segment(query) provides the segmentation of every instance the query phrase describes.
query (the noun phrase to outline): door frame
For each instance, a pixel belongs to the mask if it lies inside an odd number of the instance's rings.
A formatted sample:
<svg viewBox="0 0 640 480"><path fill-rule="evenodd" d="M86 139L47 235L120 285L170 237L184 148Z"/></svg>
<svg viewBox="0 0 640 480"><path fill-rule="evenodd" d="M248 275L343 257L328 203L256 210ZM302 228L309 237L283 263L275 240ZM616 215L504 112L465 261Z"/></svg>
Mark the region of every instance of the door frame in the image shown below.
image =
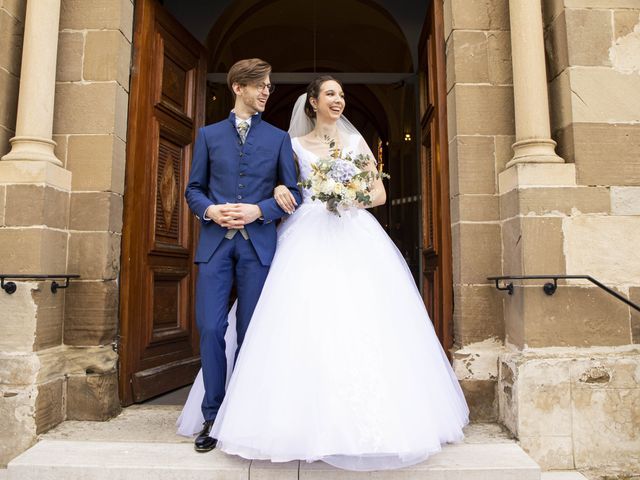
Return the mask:
<svg viewBox="0 0 640 480"><path fill-rule="evenodd" d="M175 22L169 13L155 0L137 0L134 6L134 24L128 113L122 241L120 271L118 340L117 344L119 397L122 405L126 406L140 400L135 398L132 385L134 369L139 365L139 339L148 337L149 333L144 330L143 309L148 303L149 292L143 287L146 283L146 275L142 267L141 252L146 252L149 216L138 202L139 198L130 190L143 182L134 160L146 157L145 145L157 136L152 126L139 122L139 118L150 118L154 109L153 100L154 89L146 83L152 78L156 63L148 55L147 50L155 44L155 29L146 27L153 22L164 26ZM198 356L168 364L177 375L193 378L200 364ZM206 90L204 80L201 85L196 87L196 102L203 106L194 117L194 133L204 122L204 110ZM190 235L197 237L197 222L191 216L187 222ZM191 261L191 289L195 287L195 266ZM194 307L191 299L188 309L195 330ZM206 71L206 56L202 55L198 69ZM185 202L181 190L177 202ZM164 364L146 371L162 370ZM147 383L152 385L155 377L151 375ZM147 205L146 209L154 209L153 205ZM190 167L186 166L187 175Z"/></svg>
<svg viewBox="0 0 640 480"><path fill-rule="evenodd" d="M418 45L418 76L420 85L417 91L418 97L418 143L420 164L422 165L423 145L426 140L423 135L430 120L434 122L436 130L433 136L432 157L436 189L432 196L434 221L434 242L438 251L437 298L436 311L430 312L435 329L448 357L454 341L453 328L454 297L453 292L453 261L451 223L449 157L448 138L446 68L446 40L444 34L444 9L442 0L433 0L429 6ZM428 212L423 208L422 216L423 228L428 219ZM421 171L421 179L425 176L427 172ZM428 90L432 88L430 102ZM422 191L423 198L429 192Z"/></svg>

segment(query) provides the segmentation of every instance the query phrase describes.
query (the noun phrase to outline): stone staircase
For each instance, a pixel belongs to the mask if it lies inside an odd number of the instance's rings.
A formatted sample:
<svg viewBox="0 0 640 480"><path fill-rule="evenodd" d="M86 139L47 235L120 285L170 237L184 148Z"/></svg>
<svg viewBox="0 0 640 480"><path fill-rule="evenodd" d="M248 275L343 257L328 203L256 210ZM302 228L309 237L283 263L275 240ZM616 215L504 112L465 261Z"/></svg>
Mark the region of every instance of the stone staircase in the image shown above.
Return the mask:
<svg viewBox="0 0 640 480"><path fill-rule="evenodd" d="M361 478L387 480L541 480L540 467L496 424L474 424L466 428L467 437L463 443L445 446L441 452L433 456L425 463L401 470L360 473L339 470L322 463L291 462L284 464L248 460L226 455L217 450L204 454L194 452L191 440L175 435L174 423L180 409L172 406L143 406L128 408L118 417L108 422L91 422L67 421L41 437L36 445L10 462L4 476L9 480L124 480L133 479L156 480L279 480L310 479L349 480Z"/></svg>

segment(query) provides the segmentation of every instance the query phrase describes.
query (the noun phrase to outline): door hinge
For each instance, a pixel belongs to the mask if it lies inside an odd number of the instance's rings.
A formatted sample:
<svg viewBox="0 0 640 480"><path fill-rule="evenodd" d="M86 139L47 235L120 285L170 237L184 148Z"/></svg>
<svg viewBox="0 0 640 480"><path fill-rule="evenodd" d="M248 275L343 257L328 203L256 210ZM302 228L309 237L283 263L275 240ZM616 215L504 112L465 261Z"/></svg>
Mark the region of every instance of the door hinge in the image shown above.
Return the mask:
<svg viewBox="0 0 640 480"><path fill-rule="evenodd" d="M112 343L111 344L113 351L119 354L120 353L121 337L120 335L116 335Z"/></svg>

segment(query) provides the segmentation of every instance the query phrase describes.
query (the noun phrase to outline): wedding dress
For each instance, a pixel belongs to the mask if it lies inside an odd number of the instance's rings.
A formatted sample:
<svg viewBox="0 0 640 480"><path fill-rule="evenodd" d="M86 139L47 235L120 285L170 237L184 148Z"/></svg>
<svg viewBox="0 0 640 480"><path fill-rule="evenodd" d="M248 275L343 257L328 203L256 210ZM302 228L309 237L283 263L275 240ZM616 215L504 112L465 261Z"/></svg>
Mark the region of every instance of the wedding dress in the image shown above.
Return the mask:
<svg viewBox="0 0 640 480"><path fill-rule="evenodd" d="M461 441L463 428L468 422L468 408L457 379L439 342L411 274L400 252L373 216L365 209L351 209L338 216L329 212L321 202L311 200L309 191L305 191L303 204L280 226L276 254L227 388L226 395L211 433L222 451L248 458L283 462L292 460L323 461L340 468L355 470L376 470L398 468L422 462L430 455L440 450L443 443ZM180 434L193 435L201 429L202 378L198 377L178 422ZM291 142L298 157L301 177L306 179L317 156L305 148L297 137ZM355 135L348 142L352 148L363 138ZM229 332L235 330L231 311ZM233 353L232 337L227 352Z"/></svg>

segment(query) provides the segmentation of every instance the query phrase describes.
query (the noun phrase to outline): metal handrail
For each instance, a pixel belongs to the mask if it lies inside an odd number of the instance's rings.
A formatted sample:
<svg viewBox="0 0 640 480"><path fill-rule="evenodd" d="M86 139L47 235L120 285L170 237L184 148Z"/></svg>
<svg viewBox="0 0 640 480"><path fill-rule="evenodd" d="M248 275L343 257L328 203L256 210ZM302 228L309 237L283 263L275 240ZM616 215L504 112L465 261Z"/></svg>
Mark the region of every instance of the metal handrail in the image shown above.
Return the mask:
<svg viewBox="0 0 640 480"><path fill-rule="evenodd" d="M594 284L616 298L628 305L635 310L640 312L640 306L636 304L620 294L589 275L532 275L516 276L511 275L507 276L497 276L487 277L488 280L495 281L496 288L501 291L507 291L509 295L513 295L514 289L513 282L506 283L501 287L499 282L507 280L524 280L547 279L553 280L553 283L549 282L545 283L542 288L547 295L552 295L557 291L557 279L582 279L587 280Z"/></svg>
<svg viewBox="0 0 640 480"><path fill-rule="evenodd" d="M66 289L69 285L70 279L80 278L80 275L76 274L0 274L0 288L4 290L8 294L13 294L17 289L16 283L11 281L5 283L5 279L12 279L16 280L21 279L32 279L36 280L45 279L65 279L65 283L61 286L57 281L53 280L51 284L51 292L55 294L58 289Z"/></svg>

